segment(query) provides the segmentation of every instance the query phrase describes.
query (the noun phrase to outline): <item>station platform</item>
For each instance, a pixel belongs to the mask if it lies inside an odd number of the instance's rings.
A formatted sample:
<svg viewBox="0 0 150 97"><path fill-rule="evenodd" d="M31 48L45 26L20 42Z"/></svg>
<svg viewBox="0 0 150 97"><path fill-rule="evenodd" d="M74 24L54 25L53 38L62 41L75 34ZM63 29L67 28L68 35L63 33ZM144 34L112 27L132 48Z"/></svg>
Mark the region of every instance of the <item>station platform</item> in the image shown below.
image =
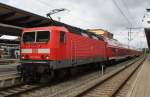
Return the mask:
<svg viewBox="0 0 150 97"><path fill-rule="evenodd" d="M7 61L19 61L19 59L5 59L7 58L4 59L0 58L0 62Z"/></svg>
<svg viewBox="0 0 150 97"><path fill-rule="evenodd" d="M144 62L142 66L140 71L139 71L137 76L135 80L133 82L133 84L132 84L130 89L129 90L128 95L127 93L126 97L150 97L150 55L148 55L148 56Z"/></svg>
<svg viewBox="0 0 150 97"><path fill-rule="evenodd" d="M15 63L19 63L21 61L18 59L5 59L7 58L3 59L0 58L0 65L10 64L13 63L14 64Z"/></svg>

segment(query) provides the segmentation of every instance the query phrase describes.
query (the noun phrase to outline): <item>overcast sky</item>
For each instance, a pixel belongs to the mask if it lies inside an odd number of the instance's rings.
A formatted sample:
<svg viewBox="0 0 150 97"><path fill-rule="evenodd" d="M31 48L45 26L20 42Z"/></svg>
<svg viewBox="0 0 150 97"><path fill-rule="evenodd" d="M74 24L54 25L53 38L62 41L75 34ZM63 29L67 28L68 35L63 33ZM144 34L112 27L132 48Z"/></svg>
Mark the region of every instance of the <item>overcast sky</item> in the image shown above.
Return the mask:
<svg viewBox="0 0 150 97"><path fill-rule="evenodd" d="M127 44L128 37L127 32L129 31L125 28L130 27L131 27L132 24L132 27L145 27L149 26L146 21L147 21L149 16L150 16L147 12L146 14L146 9L149 5L149 0L0 0L0 2L19 8L30 12L44 16L51 10L57 8L65 8L69 10L70 11L66 11L58 13L54 15L53 16L54 19L58 20L58 17L60 17L62 22L75 26L85 29L96 28L100 28L105 29L113 33L116 39L117 39L123 43ZM132 34L131 39L130 45L138 47L147 47L147 45L143 29L134 29ZM146 17L142 23L142 20L142 19L145 13Z"/></svg>

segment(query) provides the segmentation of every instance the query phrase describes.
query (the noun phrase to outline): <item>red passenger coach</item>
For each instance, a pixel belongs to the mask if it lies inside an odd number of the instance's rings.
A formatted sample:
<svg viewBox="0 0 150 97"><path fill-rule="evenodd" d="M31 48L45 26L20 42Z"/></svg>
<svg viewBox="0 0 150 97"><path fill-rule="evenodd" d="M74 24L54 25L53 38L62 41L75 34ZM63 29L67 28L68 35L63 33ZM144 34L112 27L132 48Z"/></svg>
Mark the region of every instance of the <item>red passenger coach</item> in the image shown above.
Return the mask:
<svg viewBox="0 0 150 97"><path fill-rule="evenodd" d="M131 58L137 56L141 55L140 54L139 52L141 52L134 49L128 48L128 46L126 45L124 45L120 43L116 40L115 39L111 39L105 38L105 40L107 43L107 52L108 60L111 61L115 61L124 59Z"/></svg>
<svg viewBox="0 0 150 97"><path fill-rule="evenodd" d="M68 28L61 26L48 26L50 27L46 27L28 28L24 29L22 34L21 49L21 57L22 63L21 67L22 75L24 79L30 79L39 80L41 76L47 75L51 76L53 75L55 70L57 70L71 68L78 66L83 66L84 64L100 62L103 62L107 61L106 48L106 43L103 39L103 37L97 35L80 29L79 31L69 30Z"/></svg>

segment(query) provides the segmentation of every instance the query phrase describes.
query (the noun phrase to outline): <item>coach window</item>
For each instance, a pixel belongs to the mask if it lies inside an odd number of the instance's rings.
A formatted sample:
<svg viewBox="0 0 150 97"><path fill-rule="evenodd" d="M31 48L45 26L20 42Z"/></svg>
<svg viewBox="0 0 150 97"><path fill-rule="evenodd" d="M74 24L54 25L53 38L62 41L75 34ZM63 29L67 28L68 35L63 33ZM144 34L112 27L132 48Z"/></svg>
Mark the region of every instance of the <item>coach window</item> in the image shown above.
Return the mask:
<svg viewBox="0 0 150 97"><path fill-rule="evenodd" d="M65 41L65 32L61 31L60 34L60 42L64 43Z"/></svg>
<svg viewBox="0 0 150 97"><path fill-rule="evenodd" d="M94 36L92 36L93 39L98 40L99 40L98 37Z"/></svg>
<svg viewBox="0 0 150 97"><path fill-rule="evenodd" d="M102 36L99 36L98 38L99 40L103 40Z"/></svg>
<svg viewBox="0 0 150 97"><path fill-rule="evenodd" d="M115 54L116 52L116 48L112 48L112 50Z"/></svg>

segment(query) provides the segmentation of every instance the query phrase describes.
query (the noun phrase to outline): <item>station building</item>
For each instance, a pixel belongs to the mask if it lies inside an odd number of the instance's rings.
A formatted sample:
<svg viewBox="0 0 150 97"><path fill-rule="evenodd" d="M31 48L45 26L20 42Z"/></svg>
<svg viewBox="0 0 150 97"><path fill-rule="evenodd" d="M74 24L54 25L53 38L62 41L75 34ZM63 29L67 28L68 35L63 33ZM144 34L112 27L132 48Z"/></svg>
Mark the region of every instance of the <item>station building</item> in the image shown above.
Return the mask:
<svg viewBox="0 0 150 97"><path fill-rule="evenodd" d="M113 34L110 32L106 30L102 29L86 29L89 31L94 33L98 35L103 35L101 36L108 37L109 39L113 39Z"/></svg>

